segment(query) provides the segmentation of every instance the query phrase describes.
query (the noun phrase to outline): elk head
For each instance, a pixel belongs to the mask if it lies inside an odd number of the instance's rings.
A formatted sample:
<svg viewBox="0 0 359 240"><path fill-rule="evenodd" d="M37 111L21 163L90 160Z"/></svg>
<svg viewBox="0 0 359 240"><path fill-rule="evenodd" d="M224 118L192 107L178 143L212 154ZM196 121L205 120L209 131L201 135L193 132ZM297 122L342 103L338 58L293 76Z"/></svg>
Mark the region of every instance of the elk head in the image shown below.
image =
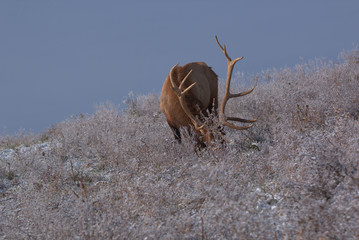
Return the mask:
<svg viewBox="0 0 359 240"><path fill-rule="evenodd" d="M168 123L174 134L175 139L181 142L181 137L180 130L185 128L191 133L191 128L194 130L196 139L201 146L211 144L216 135L225 140L222 128L225 126L238 130L242 130L250 128L257 119L249 120L236 117L227 117L225 114L225 108L229 99L243 96L249 94L254 90L255 86L247 91L235 94L230 93L230 86L233 69L235 64L243 58L243 57L232 60L227 53L226 46L219 43L217 36L215 36L216 42L226 57L228 66L227 73L225 92L223 99L221 103L218 117L218 78L212 69L202 62L196 62L187 64L180 68L178 64L171 68L170 72L166 79L162 89L160 105L162 111L165 115ZM209 126L214 123L205 122L205 117L213 113L219 120L219 126ZM246 123L252 123L246 126L239 126L229 122L230 121Z"/></svg>

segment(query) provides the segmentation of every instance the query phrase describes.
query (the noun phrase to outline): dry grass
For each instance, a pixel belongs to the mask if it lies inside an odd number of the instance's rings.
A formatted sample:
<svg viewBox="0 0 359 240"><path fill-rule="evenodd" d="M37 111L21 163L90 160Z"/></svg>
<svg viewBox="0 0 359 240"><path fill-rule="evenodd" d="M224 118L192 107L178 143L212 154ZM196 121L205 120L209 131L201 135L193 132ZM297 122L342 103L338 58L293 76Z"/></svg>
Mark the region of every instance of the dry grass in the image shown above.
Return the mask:
<svg viewBox="0 0 359 240"><path fill-rule="evenodd" d="M358 50L343 55L337 63L327 63L318 60L289 69L267 71L257 76L263 83L249 96L233 102L227 107L230 115L239 114L248 118L258 116L260 120L250 130L238 132L227 129L227 135L234 141L227 148L214 150L208 149L197 155L190 141L180 145L174 142L171 131L159 109L159 98L155 95L135 97L131 94L127 100L128 108L122 112L110 104L98 106L94 115L80 115L58 124L39 136L27 135L0 138L0 238L5 239L321 239L359 239L359 205L359 79Z"/></svg>

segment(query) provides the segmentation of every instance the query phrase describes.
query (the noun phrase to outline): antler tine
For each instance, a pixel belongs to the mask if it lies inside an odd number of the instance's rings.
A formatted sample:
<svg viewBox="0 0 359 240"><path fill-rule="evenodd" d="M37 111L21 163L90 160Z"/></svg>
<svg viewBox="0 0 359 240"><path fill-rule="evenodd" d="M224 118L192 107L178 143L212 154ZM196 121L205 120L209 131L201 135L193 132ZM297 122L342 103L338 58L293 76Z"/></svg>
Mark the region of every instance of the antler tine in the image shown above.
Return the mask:
<svg viewBox="0 0 359 240"><path fill-rule="evenodd" d="M188 78L191 73L192 73L192 68L182 81L179 87L180 90L182 90L182 88L185 82ZM195 87L193 86L197 84L195 83L197 82L193 83L188 87L184 90L183 89L182 93L185 94L193 87Z"/></svg>
<svg viewBox="0 0 359 240"><path fill-rule="evenodd" d="M215 38L218 45L219 46L226 57L228 62L229 62L234 65L236 62L243 59L243 57L238 58L232 61L228 54L226 49L226 45L224 44L223 46L220 44L218 39L216 35L215 34Z"/></svg>
<svg viewBox="0 0 359 240"><path fill-rule="evenodd" d="M227 117L227 120L233 121L237 121L247 123L252 123L256 121L257 121L257 119L253 119L251 120L235 117Z"/></svg>
<svg viewBox="0 0 359 240"><path fill-rule="evenodd" d="M229 98L234 98L244 96L251 93L255 88L257 86L258 80L257 78L255 85L250 89L246 91L238 93L239 94L233 94L229 93Z"/></svg>
<svg viewBox="0 0 359 240"><path fill-rule="evenodd" d="M229 117L227 118L224 113L227 102L229 99L246 95L252 92L256 86L257 82L256 83L250 90L236 94L231 94L230 91L230 84L234 66L238 61L243 59L243 57L237 58L233 60L232 61L227 52L226 47L224 44L222 48L222 46L219 42L217 36L215 36L216 41L222 51L227 59L227 66L228 64L227 75L225 93L225 94L222 101L220 109L220 120L225 126L239 130L242 130L247 129L253 126L253 124L251 124L247 126L237 126L228 122L227 120L233 121L237 121L247 123L252 123L256 121L257 119L250 120L234 117Z"/></svg>
<svg viewBox="0 0 359 240"><path fill-rule="evenodd" d="M228 55L226 50L226 46L224 44L222 48L222 46L219 42L217 37L215 34L215 38L218 45L225 55L228 61L231 61L231 59Z"/></svg>
<svg viewBox="0 0 359 240"><path fill-rule="evenodd" d="M189 72L184 78L180 84L179 88L174 81L172 77L173 73L173 70L179 65L177 64L171 68L170 73L170 79L172 86L172 88L176 95L177 95L181 106L184 111L190 119L194 126L197 130L202 130L204 126L204 123L198 123L196 117L192 114L185 101L185 96L188 92L190 90L196 85L196 82L192 83L190 86L183 90L182 89L184 83L192 72L192 70L189 71Z"/></svg>
<svg viewBox="0 0 359 240"><path fill-rule="evenodd" d="M249 124L251 125L240 127L242 126L237 126L226 121L222 123L224 124L222 125L238 130L245 130L250 128L254 125L253 124Z"/></svg>
<svg viewBox="0 0 359 240"><path fill-rule="evenodd" d="M186 94L196 83L191 84L190 86L183 90L182 89L184 82L189 78L187 77L191 74L192 70L187 74L180 84L180 85L181 86L177 87L175 82L174 81L172 77L172 73L175 67L176 67L180 64L177 63L176 65L171 68L170 73L170 79L172 86L172 88L178 97L182 97L181 96Z"/></svg>

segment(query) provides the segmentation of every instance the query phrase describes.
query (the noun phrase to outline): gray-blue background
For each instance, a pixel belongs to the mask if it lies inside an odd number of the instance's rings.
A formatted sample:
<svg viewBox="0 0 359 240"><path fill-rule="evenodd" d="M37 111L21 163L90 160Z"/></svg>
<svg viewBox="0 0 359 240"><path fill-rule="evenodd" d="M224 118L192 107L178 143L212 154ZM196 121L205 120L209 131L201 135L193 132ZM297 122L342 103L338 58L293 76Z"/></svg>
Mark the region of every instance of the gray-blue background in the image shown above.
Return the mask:
<svg viewBox="0 0 359 240"><path fill-rule="evenodd" d="M123 99L131 91L137 94L160 93L163 82L170 68L177 62L183 64L193 61L206 61L223 79L226 72L226 61L215 42L214 35L218 35L221 42L226 44L231 57L246 57L234 70L252 74L271 68L291 67L297 63L318 57L335 60L341 51L353 49L359 42L359 1L355 0L335 1L331 0L299 1L188 1L116 1L68 0L54 1L2 0L0 4L0 134L12 134L21 128L38 132L74 114L93 112L94 105L108 100L115 104L122 104Z"/></svg>

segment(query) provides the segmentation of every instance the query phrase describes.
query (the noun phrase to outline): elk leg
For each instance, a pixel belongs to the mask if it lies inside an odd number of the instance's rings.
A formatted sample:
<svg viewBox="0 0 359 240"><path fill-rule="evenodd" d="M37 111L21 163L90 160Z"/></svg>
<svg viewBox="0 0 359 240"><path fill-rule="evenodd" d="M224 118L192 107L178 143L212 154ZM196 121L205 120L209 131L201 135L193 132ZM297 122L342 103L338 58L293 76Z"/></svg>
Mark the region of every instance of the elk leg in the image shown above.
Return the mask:
<svg viewBox="0 0 359 240"><path fill-rule="evenodd" d="M174 135L175 140L177 140L180 144L181 142L181 135L180 130L176 127L175 127L169 123L168 123Z"/></svg>

